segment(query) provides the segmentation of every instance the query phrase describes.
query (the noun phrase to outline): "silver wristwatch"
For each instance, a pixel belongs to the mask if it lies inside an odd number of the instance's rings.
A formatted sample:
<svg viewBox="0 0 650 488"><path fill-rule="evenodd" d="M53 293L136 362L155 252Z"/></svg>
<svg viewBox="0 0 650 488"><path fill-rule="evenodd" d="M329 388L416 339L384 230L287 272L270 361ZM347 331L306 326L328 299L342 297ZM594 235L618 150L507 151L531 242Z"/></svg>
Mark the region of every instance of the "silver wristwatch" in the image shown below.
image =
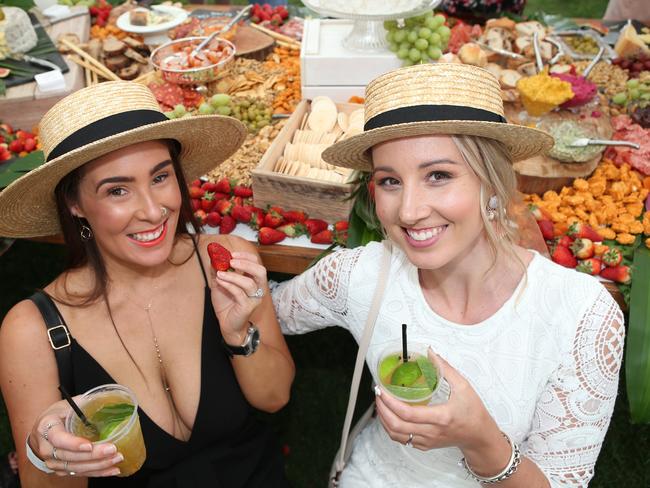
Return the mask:
<svg viewBox="0 0 650 488"><path fill-rule="evenodd" d="M260 334L258 329L253 323L249 322L249 326L247 330L247 334L244 341L241 346L233 346L228 344L222 339L223 346L227 353L231 356L235 355L250 356L258 349L260 342Z"/></svg>

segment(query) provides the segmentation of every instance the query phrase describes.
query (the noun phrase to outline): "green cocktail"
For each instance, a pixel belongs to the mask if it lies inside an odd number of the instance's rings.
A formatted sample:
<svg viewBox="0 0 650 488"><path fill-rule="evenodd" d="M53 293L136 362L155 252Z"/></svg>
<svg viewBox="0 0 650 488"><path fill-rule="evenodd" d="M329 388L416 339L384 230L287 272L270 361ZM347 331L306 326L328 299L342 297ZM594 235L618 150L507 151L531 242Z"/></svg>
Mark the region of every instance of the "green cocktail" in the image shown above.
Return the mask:
<svg viewBox="0 0 650 488"><path fill-rule="evenodd" d="M111 443L115 445L118 451L125 459L115 466L120 469L119 477L129 476L140 469L146 458L146 450L141 430L137 408L138 404L132 392L126 387L116 384L100 385L86 392L77 403L95 429L88 428L77 416L73 411L69 413L65 422L66 430L89 440L94 444Z"/></svg>
<svg viewBox="0 0 650 488"><path fill-rule="evenodd" d="M439 384L439 375L437 369L429 360L426 354L426 348L419 348L409 351L408 358L404 362L403 351L394 347L386 350L380 357L377 370L377 374L382 387L399 399L405 402L416 405L427 405L430 401Z"/></svg>

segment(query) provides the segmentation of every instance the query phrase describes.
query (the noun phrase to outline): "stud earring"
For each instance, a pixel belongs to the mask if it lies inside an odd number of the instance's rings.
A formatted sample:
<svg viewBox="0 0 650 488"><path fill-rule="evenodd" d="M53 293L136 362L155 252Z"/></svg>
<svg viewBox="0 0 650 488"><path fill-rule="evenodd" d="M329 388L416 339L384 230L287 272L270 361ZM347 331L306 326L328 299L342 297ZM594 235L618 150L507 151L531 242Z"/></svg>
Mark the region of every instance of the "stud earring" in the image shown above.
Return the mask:
<svg viewBox="0 0 650 488"><path fill-rule="evenodd" d="M496 195L492 195L494 196L491 196L488 202L486 209L488 220L492 221L496 219L497 214L498 204L498 199Z"/></svg>

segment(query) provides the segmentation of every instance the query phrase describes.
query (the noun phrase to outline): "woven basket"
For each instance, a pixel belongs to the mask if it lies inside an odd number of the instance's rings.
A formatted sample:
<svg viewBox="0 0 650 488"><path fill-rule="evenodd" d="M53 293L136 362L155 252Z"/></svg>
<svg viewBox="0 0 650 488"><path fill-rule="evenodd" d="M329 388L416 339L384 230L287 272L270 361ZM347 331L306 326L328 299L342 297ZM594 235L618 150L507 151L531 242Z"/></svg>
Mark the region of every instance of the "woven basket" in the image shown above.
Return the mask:
<svg viewBox="0 0 650 488"><path fill-rule="evenodd" d="M258 166L252 172L252 183L254 194L254 204L259 207L264 208L268 205L276 205L288 210L303 210L311 217L333 222L340 220L347 220L353 203L350 197L354 189L354 185L328 182L314 179L283 174L272 171L283 152L286 144L292 140L296 130L300 129L304 119L309 110L310 102L303 99L262 158ZM337 104L338 110L349 113L363 106L354 104Z"/></svg>

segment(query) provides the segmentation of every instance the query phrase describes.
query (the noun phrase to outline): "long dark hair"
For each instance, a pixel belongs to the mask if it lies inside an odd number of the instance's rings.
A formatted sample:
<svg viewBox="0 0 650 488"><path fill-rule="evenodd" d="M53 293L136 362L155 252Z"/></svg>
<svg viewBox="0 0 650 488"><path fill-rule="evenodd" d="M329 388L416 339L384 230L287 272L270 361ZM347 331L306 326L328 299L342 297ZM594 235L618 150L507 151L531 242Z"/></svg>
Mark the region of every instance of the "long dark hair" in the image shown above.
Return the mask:
<svg viewBox="0 0 650 488"><path fill-rule="evenodd" d="M81 306L93 304L101 297L107 301L107 292L108 278L104 261L94 239L83 240L80 235L80 225L88 225L85 220L73 216L69 208L70 204L78 201L79 193L79 185L82 175L82 166L68 174L59 182L54 191L57 207L57 212L68 254L65 273L88 265L93 272L95 280L93 289L83 296L74 295L74 303L67 303L58 296L56 300L71 305ZM175 238L188 233L188 223L195 229L200 228L194 216L191 206L189 192L179 158L180 148L178 142L166 139L181 195L181 205ZM67 280L64 278L64 290L67 296L71 296L67 287Z"/></svg>

